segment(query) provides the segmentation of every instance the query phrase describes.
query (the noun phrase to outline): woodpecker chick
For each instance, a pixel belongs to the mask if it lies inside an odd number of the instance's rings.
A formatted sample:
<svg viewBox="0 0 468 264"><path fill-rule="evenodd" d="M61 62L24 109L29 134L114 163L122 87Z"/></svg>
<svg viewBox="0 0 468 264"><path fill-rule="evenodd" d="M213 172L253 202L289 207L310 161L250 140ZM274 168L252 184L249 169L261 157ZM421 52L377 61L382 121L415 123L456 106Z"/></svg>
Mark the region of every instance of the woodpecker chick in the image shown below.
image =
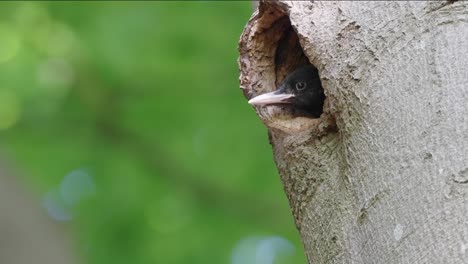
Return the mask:
<svg viewBox="0 0 468 264"><path fill-rule="evenodd" d="M249 100L248 103L254 106L282 105L291 107L294 112L299 114L318 118L323 110L323 105L325 97L318 73L318 71L313 65L306 65L298 68L286 76L286 78L276 91L275 91L257 96Z"/></svg>

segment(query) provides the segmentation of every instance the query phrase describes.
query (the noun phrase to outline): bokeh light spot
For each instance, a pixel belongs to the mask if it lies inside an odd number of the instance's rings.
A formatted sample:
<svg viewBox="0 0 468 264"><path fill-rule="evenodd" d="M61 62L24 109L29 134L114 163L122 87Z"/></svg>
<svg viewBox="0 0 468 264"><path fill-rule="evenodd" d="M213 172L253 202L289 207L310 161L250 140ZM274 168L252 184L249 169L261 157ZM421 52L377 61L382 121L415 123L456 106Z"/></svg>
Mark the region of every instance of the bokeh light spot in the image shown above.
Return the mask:
<svg viewBox="0 0 468 264"><path fill-rule="evenodd" d="M22 35L24 39L28 44L32 44L35 48L41 51L47 51L48 47L47 48L48 43L51 33L51 29L53 22L48 13L48 11L42 4L35 2L20 2L17 9L13 16L15 24L18 30Z"/></svg>
<svg viewBox="0 0 468 264"><path fill-rule="evenodd" d="M48 23L50 19L47 10L41 3L29 1L31 2L18 2L16 11L14 14L14 22L22 28L29 28L32 26L39 26L45 23Z"/></svg>
<svg viewBox="0 0 468 264"><path fill-rule="evenodd" d="M11 127L19 120L21 111L21 106L20 101L18 95L11 90L0 90L0 130L4 130Z"/></svg>
<svg viewBox="0 0 468 264"><path fill-rule="evenodd" d="M231 259L231 264L270 264L277 263L278 258L292 255L294 251L294 247L291 242L290 242L284 238L277 236L260 237L254 236L250 236L240 240L235 247L232 252Z"/></svg>
<svg viewBox="0 0 468 264"><path fill-rule="evenodd" d="M294 247L291 242L281 237L275 236L267 237L259 241L256 248L256 263L273 264L278 257L291 255L294 251Z"/></svg>
<svg viewBox="0 0 468 264"><path fill-rule="evenodd" d="M21 44L20 39L17 33L14 30L13 31L9 25L1 23L0 26L0 63L4 63L10 60L15 57L15 56L18 52Z"/></svg>
<svg viewBox="0 0 468 264"><path fill-rule="evenodd" d="M67 60L59 58L52 58L54 59L49 59L39 65L38 72L38 82L44 87L43 89L51 93L65 93L72 84L74 80L74 70L71 64Z"/></svg>
<svg viewBox="0 0 468 264"><path fill-rule="evenodd" d="M43 206L46 210L49 216L55 220L60 221L67 221L72 219L72 214L68 208L63 202L58 191L54 189L44 195L42 204Z"/></svg>
<svg viewBox="0 0 468 264"><path fill-rule="evenodd" d="M70 206L76 205L80 200L87 198L95 194L96 189L95 184L93 179L89 173L82 169L78 169L73 171L65 176L62 181L59 188L60 195L64 203Z"/></svg>

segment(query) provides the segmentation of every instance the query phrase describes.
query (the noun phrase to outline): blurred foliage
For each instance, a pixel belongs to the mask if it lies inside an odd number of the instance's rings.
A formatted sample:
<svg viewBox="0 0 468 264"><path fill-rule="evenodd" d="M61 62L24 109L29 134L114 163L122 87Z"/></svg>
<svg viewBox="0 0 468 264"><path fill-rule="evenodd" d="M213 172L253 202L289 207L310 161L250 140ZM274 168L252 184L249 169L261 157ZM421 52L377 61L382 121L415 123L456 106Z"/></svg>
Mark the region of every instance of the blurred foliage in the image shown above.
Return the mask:
<svg viewBox="0 0 468 264"><path fill-rule="evenodd" d="M45 204L58 197L48 214L70 230L84 263L250 263L272 263L261 259L258 241L262 241L263 248L270 246L269 257L284 255L273 263L305 263L302 249L273 160L265 129L242 95L238 84L237 45L239 36L252 11L250 2L1 2L0 7L0 143L23 173L23 181L29 184ZM285 255L279 250L289 240L295 248L293 254Z"/></svg>

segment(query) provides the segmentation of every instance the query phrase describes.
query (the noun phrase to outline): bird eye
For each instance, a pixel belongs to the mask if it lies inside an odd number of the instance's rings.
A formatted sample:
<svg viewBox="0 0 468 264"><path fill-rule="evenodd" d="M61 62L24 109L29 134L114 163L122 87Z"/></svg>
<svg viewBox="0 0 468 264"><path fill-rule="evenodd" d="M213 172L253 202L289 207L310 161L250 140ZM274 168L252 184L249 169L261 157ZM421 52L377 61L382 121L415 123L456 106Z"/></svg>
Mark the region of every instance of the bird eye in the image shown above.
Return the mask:
<svg viewBox="0 0 468 264"><path fill-rule="evenodd" d="M296 88L298 91L302 90L306 88L306 83L304 82L300 82L296 83Z"/></svg>

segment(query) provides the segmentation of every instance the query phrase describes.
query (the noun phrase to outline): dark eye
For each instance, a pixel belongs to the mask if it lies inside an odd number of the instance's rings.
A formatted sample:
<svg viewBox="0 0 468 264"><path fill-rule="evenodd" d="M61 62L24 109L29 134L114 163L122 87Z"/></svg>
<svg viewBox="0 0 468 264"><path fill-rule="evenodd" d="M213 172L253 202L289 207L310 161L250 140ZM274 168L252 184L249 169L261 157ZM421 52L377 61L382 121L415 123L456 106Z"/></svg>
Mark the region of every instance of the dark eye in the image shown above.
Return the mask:
<svg viewBox="0 0 468 264"><path fill-rule="evenodd" d="M304 82L297 82L296 85L296 90L300 91L301 90L305 89L306 87L306 83Z"/></svg>

